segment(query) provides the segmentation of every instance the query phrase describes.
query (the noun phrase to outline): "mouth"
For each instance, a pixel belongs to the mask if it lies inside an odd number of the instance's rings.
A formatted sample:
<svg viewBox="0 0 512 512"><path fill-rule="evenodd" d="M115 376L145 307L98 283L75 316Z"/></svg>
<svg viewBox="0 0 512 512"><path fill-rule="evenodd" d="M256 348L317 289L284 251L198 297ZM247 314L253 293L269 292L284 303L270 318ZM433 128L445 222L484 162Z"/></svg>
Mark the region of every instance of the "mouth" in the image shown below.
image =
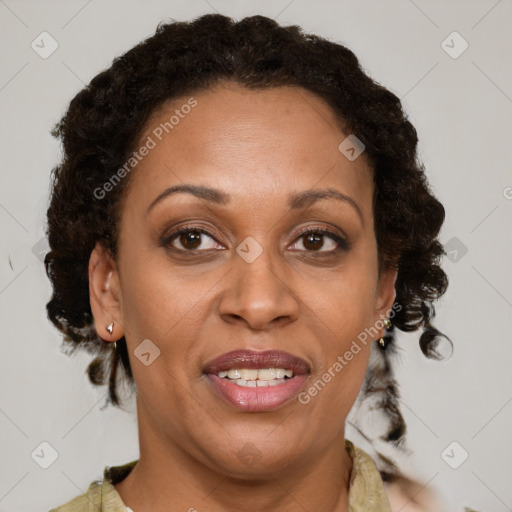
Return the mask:
<svg viewBox="0 0 512 512"><path fill-rule="evenodd" d="M247 412L260 412L274 410L282 406L296 396L304 384L310 372L310 367L306 361L286 352L273 350L261 352L246 350L238 350L224 354L207 364L203 371L212 385L214 391L226 401L238 409Z"/></svg>

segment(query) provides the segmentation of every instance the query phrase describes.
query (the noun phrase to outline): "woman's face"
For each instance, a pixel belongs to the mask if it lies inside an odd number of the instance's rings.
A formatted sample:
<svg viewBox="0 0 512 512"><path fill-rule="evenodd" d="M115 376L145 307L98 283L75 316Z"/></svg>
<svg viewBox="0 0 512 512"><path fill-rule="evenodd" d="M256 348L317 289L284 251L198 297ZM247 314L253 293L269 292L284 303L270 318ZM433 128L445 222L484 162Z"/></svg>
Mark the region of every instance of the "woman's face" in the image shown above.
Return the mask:
<svg viewBox="0 0 512 512"><path fill-rule="evenodd" d="M372 207L373 183L365 155L350 160L337 148L348 135L341 132L329 106L306 89L284 87L254 91L227 83L213 89L176 100L157 112L138 141L149 148L135 166L122 210L118 259L112 263L98 246L93 254L97 264L92 272L91 304L99 332L111 321L116 322L117 338L125 335L138 394L137 400L141 446L187 455L225 474L233 472L249 478L262 473L303 465L344 437L344 421L361 388L372 342L359 342L357 336L383 319L393 303L395 273L379 273ZM189 192L169 190L189 186ZM282 370L261 372L268 367ZM307 193L327 192L309 197Z"/></svg>

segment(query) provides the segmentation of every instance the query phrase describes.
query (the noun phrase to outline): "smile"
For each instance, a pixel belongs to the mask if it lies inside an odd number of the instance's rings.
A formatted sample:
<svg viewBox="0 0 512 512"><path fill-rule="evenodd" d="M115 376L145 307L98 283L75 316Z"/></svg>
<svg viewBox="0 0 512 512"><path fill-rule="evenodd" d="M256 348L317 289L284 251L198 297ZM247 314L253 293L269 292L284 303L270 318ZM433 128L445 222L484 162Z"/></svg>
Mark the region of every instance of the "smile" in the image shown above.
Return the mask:
<svg viewBox="0 0 512 512"><path fill-rule="evenodd" d="M241 350L224 354L205 366L204 371L215 393L237 409L247 412L261 412L274 410L286 404L298 394L303 386L310 372L309 365L302 359L282 351L272 351L258 352L246 350Z"/></svg>
<svg viewBox="0 0 512 512"><path fill-rule="evenodd" d="M225 378L239 386L246 387L262 387L278 385L284 383L286 379L293 378L293 370L278 368L267 368L263 369L230 369L226 371L221 371L216 375L220 378Z"/></svg>

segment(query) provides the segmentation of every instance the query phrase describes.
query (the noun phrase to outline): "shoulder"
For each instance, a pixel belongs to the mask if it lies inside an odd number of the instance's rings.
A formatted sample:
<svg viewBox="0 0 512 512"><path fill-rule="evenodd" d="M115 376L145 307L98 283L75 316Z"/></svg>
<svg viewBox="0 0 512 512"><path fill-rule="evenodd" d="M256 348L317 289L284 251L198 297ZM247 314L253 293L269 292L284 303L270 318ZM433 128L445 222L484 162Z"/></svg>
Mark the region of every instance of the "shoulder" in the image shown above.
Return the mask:
<svg viewBox="0 0 512 512"><path fill-rule="evenodd" d="M102 484L99 482L92 482L89 487L86 493L78 496L64 504L56 508L50 510L49 512L89 512L89 510L98 510L102 510L101 505Z"/></svg>
<svg viewBox="0 0 512 512"><path fill-rule="evenodd" d="M110 467L106 466L104 469L104 476L102 481L93 481L89 486L85 493L74 498L68 502L56 508L51 509L49 512L117 512L129 510L123 502L114 485L126 477L138 461L136 460L123 465Z"/></svg>
<svg viewBox="0 0 512 512"><path fill-rule="evenodd" d="M399 476L391 482L385 482L386 491L390 502L393 508L402 508L407 507L407 511L414 512L436 512L442 508L434 492L425 484L420 483L403 476Z"/></svg>
<svg viewBox="0 0 512 512"><path fill-rule="evenodd" d="M346 449L352 460L352 467L349 485L349 511L354 512L391 512L390 506L379 471L370 456L347 440L345 440Z"/></svg>

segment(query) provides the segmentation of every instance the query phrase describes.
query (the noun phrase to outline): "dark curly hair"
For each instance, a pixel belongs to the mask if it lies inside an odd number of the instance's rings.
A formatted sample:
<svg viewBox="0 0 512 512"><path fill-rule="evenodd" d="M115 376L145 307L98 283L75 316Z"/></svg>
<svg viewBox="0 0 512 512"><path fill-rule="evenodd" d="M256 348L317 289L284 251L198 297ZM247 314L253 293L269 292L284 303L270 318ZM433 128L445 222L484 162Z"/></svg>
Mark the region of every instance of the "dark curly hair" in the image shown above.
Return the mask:
<svg viewBox="0 0 512 512"><path fill-rule="evenodd" d="M407 118L397 96L367 76L353 53L342 45L305 33L297 26L281 26L273 20L262 16L248 17L236 22L224 15L203 15L193 21L159 24L155 34L114 60L111 66L99 74L73 98L66 113L51 133L63 143L63 160L52 172L52 193L47 215L47 235L51 250L45 257L46 271L53 285L53 295L47 305L48 317L64 335L63 346L75 350L81 347L96 356L87 369L93 384L109 384L108 402L120 406L117 388L120 367L134 386L124 337L117 342L117 350L101 340L95 328L89 301L88 260L98 240L116 257L119 219L124 194L130 182L129 175L103 198L97 198L95 193L130 157L144 126L159 107L169 100L208 89L222 81L230 81L251 89L293 86L305 89L319 96L332 108L346 134L355 134L365 145L365 154L373 169L375 234L377 240L380 269L398 269L395 304L399 304L385 340L391 341L394 327L406 332L424 328L419 344L427 356L437 358L436 343L441 334L430 324L435 312L433 304L447 289L447 277L439 264L444 251L437 238L444 219L444 208L430 191L422 166L417 157L417 132ZM386 435L387 440L396 443L404 436L405 424L398 409L398 393L386 358L380 377L373 378L370 371L363 387L363 394L374 392L382 383L386 393L381 405L393 419L393 426ZM384 359L393 351L392 347L383 354Z"/></svg>

